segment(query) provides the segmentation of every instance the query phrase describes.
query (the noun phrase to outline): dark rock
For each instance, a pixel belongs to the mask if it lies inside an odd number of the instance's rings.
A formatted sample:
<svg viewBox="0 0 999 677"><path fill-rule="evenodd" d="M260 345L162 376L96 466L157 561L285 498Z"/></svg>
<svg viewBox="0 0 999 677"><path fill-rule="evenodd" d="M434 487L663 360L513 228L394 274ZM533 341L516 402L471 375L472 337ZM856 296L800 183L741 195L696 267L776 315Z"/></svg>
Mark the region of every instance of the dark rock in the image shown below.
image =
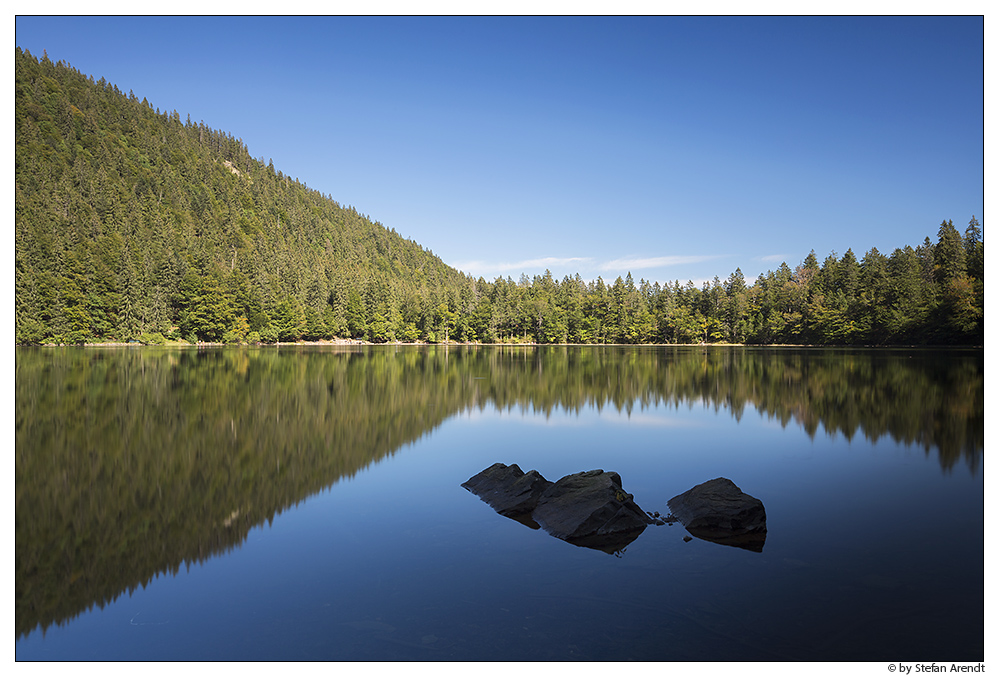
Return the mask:
<svg viewBox="0 0 999 677"><path fill-rule="evenodd" d="M533 528L538 528L537 524L529 516L536 506L540 495L553 484L534 469L525 474L516 464L508 466L502 463L496 463L471 478L461 485L484 501L500 514L524 523Z"/></svg>
<svg viewBox="0 0 999 677"><path fill-rule="evenodd" d="M635 504L632 495L623 491L620 477L617 473L592 470L565 476L541 494L532 517L552 536L575 543L596 542L611 536L629 534L632 540L653 521Z"/></svg>
<svg viewBox="0 0 999 677"><path fill-rule="evenodd" d="M672 513L693 536L716 543L762 552L766 537L766 517L764 505L760 500L742 492L732 481L725 478L718 478L696 486L688 491L672 498L667 503Z"/></svg>
<svg viewBox="0 0 999 677"><path fill-rule="evenodd" d="M623 491L618 473L595 470L567 476L553 484L533 470L525 474L517 465L507 466L498 462L461 484L501 514L534 528L542 527L551 535L576 545L597 549L616 554L641 534L647 525L654 522L634 503L633 496Z"/></svg>

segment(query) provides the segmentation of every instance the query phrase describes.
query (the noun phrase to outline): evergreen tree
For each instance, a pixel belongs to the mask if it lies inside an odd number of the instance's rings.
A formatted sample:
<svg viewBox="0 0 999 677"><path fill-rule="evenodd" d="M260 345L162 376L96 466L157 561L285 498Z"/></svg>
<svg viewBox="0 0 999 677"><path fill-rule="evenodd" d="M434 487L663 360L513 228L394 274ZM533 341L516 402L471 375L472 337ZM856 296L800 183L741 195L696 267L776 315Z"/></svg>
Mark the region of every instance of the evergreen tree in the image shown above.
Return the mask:
<svg viewBox="0 0 999 677"><path fill-rule="evenodd" d="M981 226L973 214L964 235L964 246L968 277L978 280L984 280L984 258L983 235Z"/></svg>
<svg viewBox="0 0 999 677"><path fill-rule="evenodd" d="M951 221L942 222L938 231L938 241L934 249L934 262L935 280L939 283L944 284L955 278L966 274L966 262L965 243Z"/></svg>
<svg viewBox="0 0 999 677"><path fill-rule="evenodd" d="M348 206L343 206L252 155L238 137L151 107L145 98L18 49L15 58L15 193L14 302L15 341L25 344L127 341L156 335L218 342L320 340L339 337L375 341L531 341L541 343L745 342L750 343L982 343L984 336L984 247L981 224L973 216L962 238L950 220L940 224L935 244L927 237L920 246L899 248L887 259L874 248L859 263L850 248L841 258L832 251L820 265L813 249L793 270L786 262L747 285L741 269L698 287L693 282L635 283L630 272L609 286L601 277L588 283L578 274L556 282L549 271L535 277L475 279L447 266L431 252Z"/></svg>

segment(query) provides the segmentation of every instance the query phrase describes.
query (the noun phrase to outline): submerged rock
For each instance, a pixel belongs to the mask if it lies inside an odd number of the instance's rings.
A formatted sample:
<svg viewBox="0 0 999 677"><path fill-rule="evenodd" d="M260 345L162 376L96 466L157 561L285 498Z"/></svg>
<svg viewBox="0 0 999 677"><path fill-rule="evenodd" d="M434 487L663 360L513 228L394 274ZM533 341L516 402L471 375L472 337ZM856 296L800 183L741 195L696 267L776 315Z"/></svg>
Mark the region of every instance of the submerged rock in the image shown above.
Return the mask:
<svg viewBox="0 0 999 677"><path fill-rule="evenodd" d="M580 546L616 553L636 538L653 521L634 503L633 496L624 492L618 473L595 470L568 475L553 484L534 470L524 474L518 466L497 463L461 484L500 513L534 528L542 527L552 536Z"/></svg>
<svg viewBox="0 0 999 677"><path fill-rule="evenodd" d="M666 502L672 513L693 536L716 543L762 552L766 537L766 514L762 501L741 491L730 479L718 478L702 483Z"/></svg>

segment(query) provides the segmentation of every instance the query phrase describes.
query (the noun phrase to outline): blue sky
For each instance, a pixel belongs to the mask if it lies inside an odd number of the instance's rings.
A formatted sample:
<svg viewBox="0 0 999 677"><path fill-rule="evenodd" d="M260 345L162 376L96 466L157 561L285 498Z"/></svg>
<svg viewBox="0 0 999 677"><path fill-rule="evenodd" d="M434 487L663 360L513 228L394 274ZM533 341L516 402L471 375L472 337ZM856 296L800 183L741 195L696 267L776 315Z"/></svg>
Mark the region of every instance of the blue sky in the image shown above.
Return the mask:
<svg viewBox="0 0 999 677"><path fill-rule="evenodd" d="M637 18L125 17L18 17L15 44L109 81L154 105L241 137L254 157L273 160L276 168L416 241L462 271L487 278L554 273L612 280L628 273L654 282L723 280L739 267L749 280L785 261L794 268L814 249L819 259L852 248L859 260L872 246L885 253L935 237L941 219L952 219L962 233L973 213L984 226L984 38L982 17L643 17Z"/></svg>

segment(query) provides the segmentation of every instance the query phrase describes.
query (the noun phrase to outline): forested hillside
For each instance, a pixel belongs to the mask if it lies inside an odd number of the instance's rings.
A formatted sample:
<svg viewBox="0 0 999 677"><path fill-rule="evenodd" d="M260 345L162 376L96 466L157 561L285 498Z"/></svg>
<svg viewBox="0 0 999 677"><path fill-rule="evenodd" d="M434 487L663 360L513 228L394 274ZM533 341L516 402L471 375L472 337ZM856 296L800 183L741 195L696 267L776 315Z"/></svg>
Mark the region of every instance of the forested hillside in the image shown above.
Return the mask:
<svg viewBox="0 0 999 677"><path fill-rule="evenodd" d="M16 58L16 327L18 343L106 341L132 339L155 333L199 340L245 340L255 332L263 340L358 336L384 340L390 337L385 328L390 322L398 336L415 339L434 329L428 312L470 286L470 281L423 248L275 169L272 164L251 157L244 143L230 135L180 118L179 113L155 110L145 101L102 80L95 81L68 67L18 52Z"/></svg>
<svg viewBox="0 0 999 677"><path fill-rule="evenodd" d="M626 280L585 282L579 275L558 280L549 275L488 281L463 275L417 244L253 156L240 139L152 105L106 81L16 49L15 66L15 341L20 344L182 340L237 343L355 338L373 341L526 341L544 343L640 343L979 344L983 342L984 250L981 226L973 216L963 234L948 219L939 226L936 240L897 249L888 257L873 249L858 260L852 250L817 261L814 251L793 269L785 263L748 284L741 270L701 286Z"/></svg>

